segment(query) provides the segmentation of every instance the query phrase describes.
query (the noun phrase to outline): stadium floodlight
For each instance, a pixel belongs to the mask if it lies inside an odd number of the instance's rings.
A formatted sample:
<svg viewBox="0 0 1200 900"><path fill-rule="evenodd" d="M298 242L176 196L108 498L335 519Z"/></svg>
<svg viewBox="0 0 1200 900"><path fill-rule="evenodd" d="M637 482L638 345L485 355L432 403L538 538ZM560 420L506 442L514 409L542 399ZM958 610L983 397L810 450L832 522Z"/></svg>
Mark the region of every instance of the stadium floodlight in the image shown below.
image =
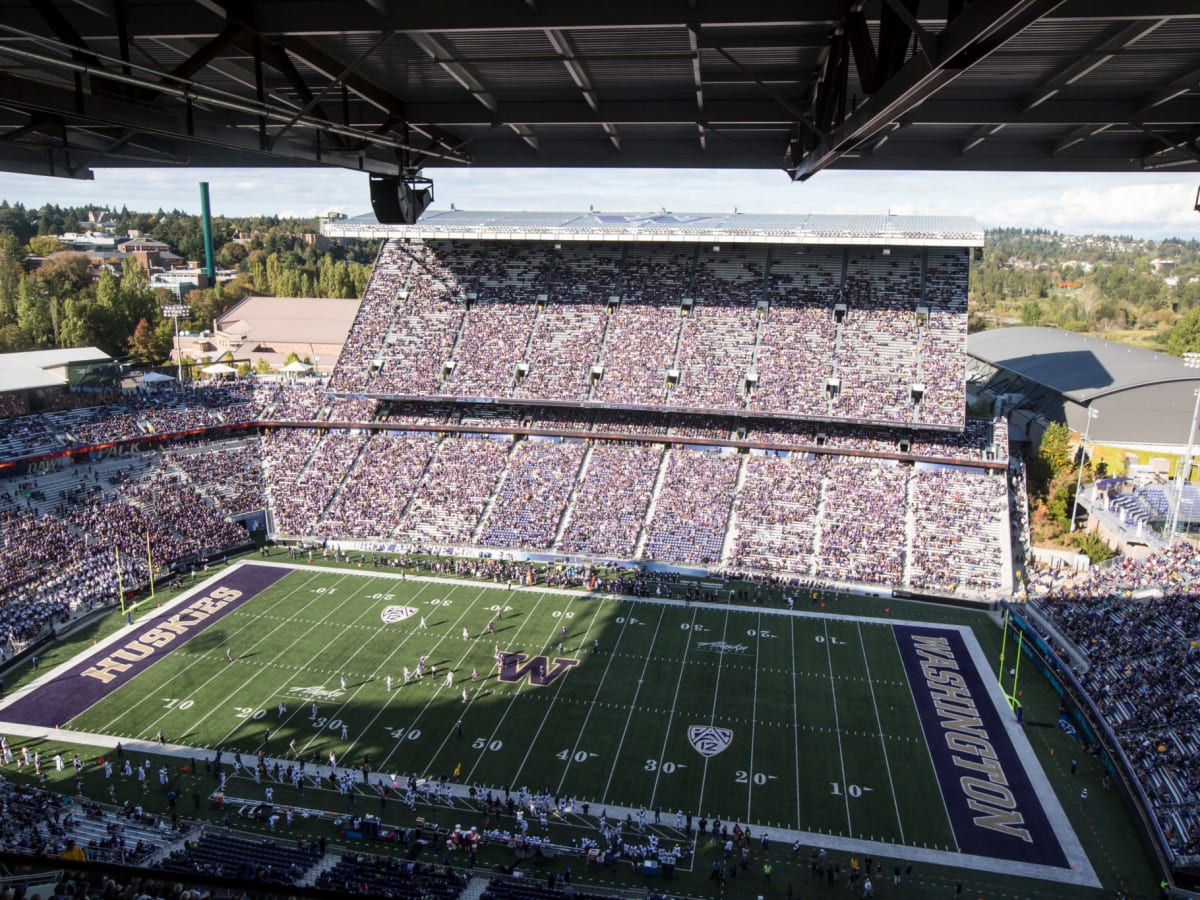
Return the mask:
<svg viewBox="0 0 1200 900"><path fill-rule="evenodd" d="M162 306L162 314L174 320L175 346L177 361L177 380L181 386L183 381L182 370L182 355L179 340L179 318L187 318L190 314L190 307L185 304L170 304Z"/></svg>
<svg viewBox="0 0 1200 900"><path fill-rule="evenodd" d="M1079 505L1079 496L1081 491L1083 470L1086 454L1086 448L1089 441L1092 420L1099 416L1099 411L1094 408L1088 408L1088 420L1080 450L1080 461L1069 532L1074 533Z"/></svg>
<svg viewBox="0 0 1200 900"><path fill-rule="evenodd" d="M1196 398L1190 425L1184 460L1177 474L1174 503L1169 521L1169 528L1166 537L1169 544L1174 544L1177 538L1184 488L1188 480L1188 476L1191 466L1194 442L1198 419L1200 419L1200 387L1193 392ZM1200 353L1190 352L1184 354L1184 365L1191 368L1200 368Z"/></svg>

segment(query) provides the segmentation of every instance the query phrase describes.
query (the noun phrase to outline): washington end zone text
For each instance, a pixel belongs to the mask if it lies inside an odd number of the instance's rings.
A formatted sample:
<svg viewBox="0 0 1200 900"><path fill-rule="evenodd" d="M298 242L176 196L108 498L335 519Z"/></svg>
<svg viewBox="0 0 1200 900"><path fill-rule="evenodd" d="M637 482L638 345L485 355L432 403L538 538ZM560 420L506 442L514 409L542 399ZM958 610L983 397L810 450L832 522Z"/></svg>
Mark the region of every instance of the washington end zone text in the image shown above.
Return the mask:
<svg viewBox="0 0 1200 900"><path fill-rule="evenodd" d="M962 853L1056 867L1070 866L1061 841L1051 825L1046 806L1034 786L1015 742L1024 736L1011 734L962 633L953 629L895 623L892 627L958 849Z"/></svg>
<svg viewBox="0 0 1200 900"><path fill-rule="evenodd" d="M980 718L974 701L946 639L914 634L913 640L925 680L941 723L954 765L978 774L960 776L959 782L970 809L980 814L973 818L974 824L1031 842L1032 838L1012 792L1001 762Z"/></svg>

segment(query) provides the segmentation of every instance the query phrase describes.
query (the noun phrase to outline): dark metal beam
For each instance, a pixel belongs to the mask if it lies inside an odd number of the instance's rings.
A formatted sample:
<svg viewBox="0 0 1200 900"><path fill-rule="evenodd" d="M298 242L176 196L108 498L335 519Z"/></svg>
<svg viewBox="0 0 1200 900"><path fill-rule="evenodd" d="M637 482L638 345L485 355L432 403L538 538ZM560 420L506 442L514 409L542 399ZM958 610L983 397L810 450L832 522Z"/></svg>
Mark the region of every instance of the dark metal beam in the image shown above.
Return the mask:
<svg viewBox="0 0 1200 900"><path fill-rule="evenodd" d="M811 146L801 158L792 160L790 170L794 178L804 180L817 173L883 127L905 115L943 86L990 54L1063 0L977 0L938 36L936 57L931 60L920 54L910 58L909 62L838 128L828 146Z"/></svg>
<svg viewBox="0 0 1200 900"><path fill-rule="evenodd" d="M71 90L25 80L0 72L0 105L17 109L60 115L69 126L74 121L121 128L177 139L181 137L244 154L259 154L261 150L256 123L247 116L239 120L231 114L219 119L193 109L190 123L184 111L144 105L113 97L79 96ZM312 141L291 140L280 142L271 153L313 165L324 164L398 175L397 165L379 150L343 152L322 149Z"/></svg>

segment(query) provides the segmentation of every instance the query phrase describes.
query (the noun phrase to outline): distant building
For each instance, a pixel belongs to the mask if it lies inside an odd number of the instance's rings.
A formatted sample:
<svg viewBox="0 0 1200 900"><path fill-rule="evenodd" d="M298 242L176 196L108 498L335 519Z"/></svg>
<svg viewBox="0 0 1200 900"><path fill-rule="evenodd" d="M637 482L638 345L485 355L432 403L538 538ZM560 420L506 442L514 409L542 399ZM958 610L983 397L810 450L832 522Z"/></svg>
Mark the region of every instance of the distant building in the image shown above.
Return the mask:
<svg viewBox="0 0 1200 900"><path fill-rule="evenodd" d="M235 361L256 364L261 358L274 368L281 368L290 353L309 360L322 372L330 371L342 349L358 311L361 299L249 297L239 303L214 322L212 331L201 335L181 335L180 343L183 356L198 360L217 360L230 353Z"/></svg>
<svg viewBox="0 0 1200 900"><path fill-rule="evenodd" d="M71 386L89 386L108 379L95 377L99 373L110 374L114 363L110 356L96 347L85 347L0 354L0 408L4 415L18 414L29 410L38 410L55 395L63 393Z"/></svg>

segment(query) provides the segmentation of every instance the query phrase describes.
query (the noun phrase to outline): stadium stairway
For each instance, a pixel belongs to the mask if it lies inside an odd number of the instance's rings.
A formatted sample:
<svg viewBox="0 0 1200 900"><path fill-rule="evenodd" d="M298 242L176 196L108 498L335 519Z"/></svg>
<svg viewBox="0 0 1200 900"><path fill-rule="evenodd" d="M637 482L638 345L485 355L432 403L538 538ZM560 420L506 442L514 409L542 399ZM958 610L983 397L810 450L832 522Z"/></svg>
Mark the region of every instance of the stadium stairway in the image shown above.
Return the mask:
<svg viewBox="0 0 1200 900"><path fill-rule="evenodd" d="M905 488L906 492L905 535L905 556L903 568L901 575L901 583L905 585L911 585L912 563L917 532L915 513L915 502L914 494L916 487L916 477L908 477Z"/></svg>
<svg viewBox="0 0 1200 900"><path fill-rule="evenodd" d="M719 562L723 566L731 565L736 544L737 522L737 506L736 501L731 504ZM748 473L748 455L743 455L740 460L734 491L734 498L741 496Z"/></svg>
<svg viewBox="0 0 1200 900"><path fill-rule="evenodd" d="M501 489L509 474L511 464L516 448L520 442L516 440L511 440L509 444L505 468L496 479L487 502L472 531L469 543L474 546L479 546L480 539L500 494Z"/></svg>
<svg viewBox="0 0 1200 900"><path fill-rule="evenodd" d="M551 545L552 548L557 548L562 537L574 507L576 494L586 478L595 445L589 444L578 472L566 499Z"/></svg>
<svg viewBox="0 0 1200 900"><path fill-rule="evenodd" d="M479 900L487 890L491 880L487 877L476 877L472 874L466 886L458 896L458 900Z"/></svg>
<svg viewBox="0 0 1200 900"><path fill-rule="evenodd" d="M662 456L651 495L635 545L633 558L642 560L649 532L649 525L653 520L657 504L666 475L670 454L669 448Z"/></svg>

